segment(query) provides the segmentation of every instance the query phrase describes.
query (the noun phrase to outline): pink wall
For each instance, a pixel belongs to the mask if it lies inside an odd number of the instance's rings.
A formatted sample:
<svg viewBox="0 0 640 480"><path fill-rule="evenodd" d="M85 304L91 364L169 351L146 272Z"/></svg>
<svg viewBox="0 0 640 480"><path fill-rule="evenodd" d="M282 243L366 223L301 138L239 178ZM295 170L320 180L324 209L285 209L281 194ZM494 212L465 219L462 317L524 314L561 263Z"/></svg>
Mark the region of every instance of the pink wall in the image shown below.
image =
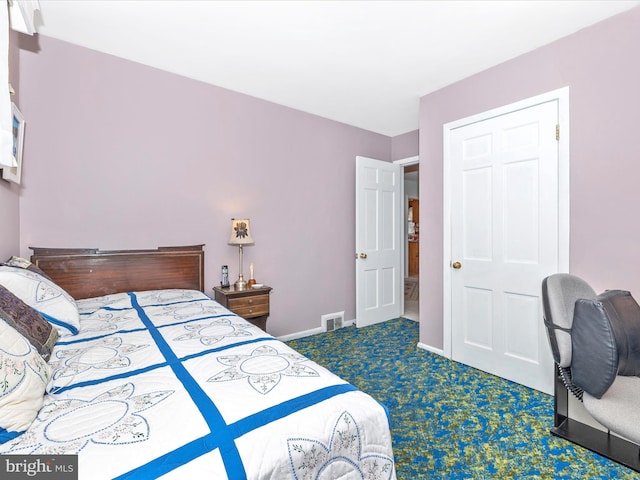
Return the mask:
<svg viewBox="0 0 640 480"><path fill-rule="evenodd" d="M18 186L1 179L0 180L0 262L4 261L12 255L16 255L20 253L19 246L19 199Z"/></svg>
<svg viewBox="0 0 640 480"><path fill-rule="evenodd" d="M20 186L2 179L0 174L0 226L0 261L4 261L12 255L19 255L19 198ZM18 49L17 42L19 34L10 30L9 39L9 48L10 82L16 91L11 100L20 107L18 83L19 85L19 78Z"/></svg>
<svg viewBox="0 0 640 480"><path fill-rule="evenodd" d="M419 155L419 130L415 130L392 138L392 142L391 146L392 150L392 161L400 160Z"/></svg>
<svg viewBox="0 0 640 480"><path fill-rule="evenodd" d="M228 264L232 281L238 276L238 249L227 245L231 217L249 216L256 245L245 248L245 277L250 261L255 263L256 280L274 286L269 331L278 336L319 327L321 315L344 310L346 320L355 318L354 227L355 155L391 159L390 138L42 36L36 42L24 38L20 55L22 110L29 124L29 145L25 152L24 182L20 207L22 254L29 255L28 246L122 248L152 248L163 245L206 244L205 280L209 289L219 282L220 265Z"/></svg>
<svg viewBox="0 0 640 480"><path fill-rule="evenodd" d="M571 159L570 271L590 282L597 291L618 288L629 290L640 300L640 276L637 272L640 261L640 223L637 218L640 201L640 136L638 132L640 124L640 8L636 8L539 49L422 98L420 108L421 273L420 311L421 315L420 341L437 349L443 346L442 266L443 262L442 233L442 192L443 124L565 86L570 86Z"/></svg>

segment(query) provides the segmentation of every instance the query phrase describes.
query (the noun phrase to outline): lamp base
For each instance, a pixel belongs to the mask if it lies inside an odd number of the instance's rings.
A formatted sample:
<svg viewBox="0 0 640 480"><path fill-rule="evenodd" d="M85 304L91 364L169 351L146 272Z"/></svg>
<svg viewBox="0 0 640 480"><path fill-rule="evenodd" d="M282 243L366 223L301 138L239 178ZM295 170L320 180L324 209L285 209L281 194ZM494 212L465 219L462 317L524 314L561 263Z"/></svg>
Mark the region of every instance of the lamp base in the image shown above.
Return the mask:
<svg viewBox="0 0 640 480"><path fill-rule="evenodd" d="M246 282L243 278L239 278L234 284L234 286L235 290L239 291L246 290L247 288L247 280Z"/></svg>

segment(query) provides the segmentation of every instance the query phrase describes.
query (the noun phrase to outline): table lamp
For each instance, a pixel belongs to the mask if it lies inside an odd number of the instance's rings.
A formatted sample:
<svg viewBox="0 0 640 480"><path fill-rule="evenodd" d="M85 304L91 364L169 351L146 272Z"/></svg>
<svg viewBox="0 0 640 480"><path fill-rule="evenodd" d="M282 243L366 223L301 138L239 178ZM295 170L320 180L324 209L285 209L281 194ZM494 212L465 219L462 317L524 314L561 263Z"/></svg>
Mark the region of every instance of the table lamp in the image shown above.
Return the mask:
<svg viewBox="0 0 640 480"><path fill-rule="evenodd" d="M247 290L247 281L244 280L243 275L243 247L246 245L253 245L254 241L251 235L249 224L249 219L231 219L232 221L231 234L228 243L230 245L238 245L239 249L239 277L234 286L236 290Z"/></svg>

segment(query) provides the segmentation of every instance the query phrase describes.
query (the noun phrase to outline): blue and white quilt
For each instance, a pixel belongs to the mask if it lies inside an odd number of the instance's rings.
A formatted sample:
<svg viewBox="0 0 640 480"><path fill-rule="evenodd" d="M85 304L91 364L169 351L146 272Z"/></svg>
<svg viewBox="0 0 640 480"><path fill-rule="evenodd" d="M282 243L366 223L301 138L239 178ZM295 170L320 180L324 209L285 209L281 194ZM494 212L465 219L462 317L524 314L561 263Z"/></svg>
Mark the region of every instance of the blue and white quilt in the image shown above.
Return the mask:
<svg viewBox="0 0 640 480"><path fill-rule="evenodd" d="M79 478L84 479L141 479L154 478L191 479L395 479L395 471L387 411L377 401L215 302L201 292L189 290L166 290L117 294L77 302L81 315L80 334L58 340L50 358L53 374L43 406L29 431L0 447L0 454L79 454Z"/></svg>

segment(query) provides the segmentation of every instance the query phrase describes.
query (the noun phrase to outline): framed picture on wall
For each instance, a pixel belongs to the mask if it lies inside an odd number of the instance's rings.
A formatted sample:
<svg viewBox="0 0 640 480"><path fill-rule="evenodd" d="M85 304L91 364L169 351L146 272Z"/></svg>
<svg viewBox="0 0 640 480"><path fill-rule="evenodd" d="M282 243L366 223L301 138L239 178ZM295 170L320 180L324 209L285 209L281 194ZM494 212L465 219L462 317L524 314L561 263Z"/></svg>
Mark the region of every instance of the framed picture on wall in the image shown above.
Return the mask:
<svg viewBox="0 0 640 480"><path fill-rule="evenodd" d="M25 122L24 117L16 105L12 102L12 121L13 143L13 154L16 165L15 167L4 167L2 170L2 178L18 184L20 184L21 180L22 155L23 149Z"/></svg>

